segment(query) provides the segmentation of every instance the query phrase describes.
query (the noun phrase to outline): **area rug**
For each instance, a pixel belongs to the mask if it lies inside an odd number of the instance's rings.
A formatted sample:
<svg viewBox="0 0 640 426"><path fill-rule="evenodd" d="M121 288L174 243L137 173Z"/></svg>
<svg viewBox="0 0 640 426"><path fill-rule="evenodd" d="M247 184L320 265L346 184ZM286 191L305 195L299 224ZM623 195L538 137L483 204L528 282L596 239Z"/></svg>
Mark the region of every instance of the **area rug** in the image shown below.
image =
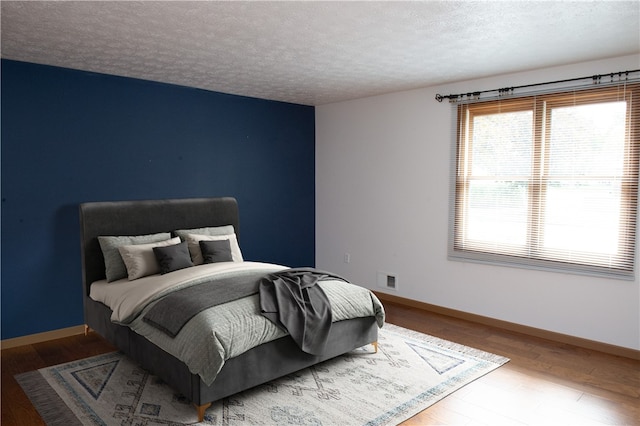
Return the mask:
<svg viewBox="0 0 640 426"><path fill-rule="evenodd" d="M172 388L138 366L122 353L114 352L18 375L16 379L48 425L182 425L186 424L221 425L395 425L409 418L460 388L507 362L506 358L389 324L380 329L378 352L371 345L214 403L206 412L204 422L198 424L195 408Z"/></svg>

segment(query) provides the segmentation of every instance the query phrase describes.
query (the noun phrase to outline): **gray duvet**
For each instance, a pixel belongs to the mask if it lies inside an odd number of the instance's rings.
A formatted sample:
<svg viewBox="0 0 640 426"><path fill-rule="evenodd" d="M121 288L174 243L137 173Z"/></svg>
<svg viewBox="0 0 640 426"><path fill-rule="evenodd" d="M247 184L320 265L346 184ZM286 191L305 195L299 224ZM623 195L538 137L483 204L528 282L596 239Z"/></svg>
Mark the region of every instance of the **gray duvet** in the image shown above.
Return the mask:
<svg viewBox="0 0 640 426"><path fill-rule="evenodd" d="M126 325L137 333L145 337L165 351L184 362L192 373L200 376L206 385L212 384L226 360L237 356L256 346L286 336L287 332L262 315L258 293L205 309L191 318L174 338L144 321L144 317L161 299L155 298L134 315L122 315L128 320L119 322ZM325 280L317 284L325 294L331 305L332 322L361 317L374 316L380 328L384 323L384 310L381 303L370 290L339 280ZM184 288L203 283L201 278L190 284L182 282L176 289ZM223 277L230 278L237 274L246 276L246 271L226 272ZM273 266L263 268L263 273L275 272ZM110 306L115 312L120 310L115 306ZM123 303L128 299L122 298ZM163 290L163 296L167 293Z"/></svg>
<svg viewBox="0 0 640 426"><path fill-rule="evenodd" d="M172 337L176 336L188 321L203 310L258 293L260 281L265 277L264 271L246 275L222 278L177 290L171 293L160 300L144 315L143 320L156 328Z"/></svg>

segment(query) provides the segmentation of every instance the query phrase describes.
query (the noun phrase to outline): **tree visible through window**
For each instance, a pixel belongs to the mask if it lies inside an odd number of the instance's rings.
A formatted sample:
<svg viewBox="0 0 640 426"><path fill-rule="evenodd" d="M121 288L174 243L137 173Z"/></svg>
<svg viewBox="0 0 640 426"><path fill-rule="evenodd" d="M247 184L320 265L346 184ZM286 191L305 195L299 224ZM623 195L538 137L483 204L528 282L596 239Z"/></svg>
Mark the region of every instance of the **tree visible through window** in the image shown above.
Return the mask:
<svg viewBox="0 0 640 426"><path fill-rule="evenodd" d="M475 103L458 106L458 126L452 239L450 258L507 263L633 278L634 265L638 176L639 86L621 86Z"/></svg>

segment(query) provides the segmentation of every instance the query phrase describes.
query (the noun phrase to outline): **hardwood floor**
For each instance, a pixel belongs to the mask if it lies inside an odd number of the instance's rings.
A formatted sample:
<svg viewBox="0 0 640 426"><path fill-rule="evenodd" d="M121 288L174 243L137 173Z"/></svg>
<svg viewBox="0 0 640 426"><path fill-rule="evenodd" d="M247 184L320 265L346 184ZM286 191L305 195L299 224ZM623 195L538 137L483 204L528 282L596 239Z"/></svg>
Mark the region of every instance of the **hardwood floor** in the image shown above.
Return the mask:
<svg viewBox="0 0 640 426"><path fill-rule="evenodd" d="M424 425L640 425L640 361L620 357L524 335L387 302L387 321L391 323L508 357L512 361L459 390L406 422L405 426ZM75 336L52 341L2 350L1 355L2 382L1 421L3 426L44 424L13 377L15 374L112 351L113 347L93 333L88 336Z"/></svg>
<svg viewBox="0 0 640 426"><path fill-rule="evenodd" d="M640 361L616 356L537 338L393 304L385 303L388 322L511 358L510 362L458 391L406 422L405 425L448 424L453 425L531 425L535 424L544 425L640 425Z"/></svg>

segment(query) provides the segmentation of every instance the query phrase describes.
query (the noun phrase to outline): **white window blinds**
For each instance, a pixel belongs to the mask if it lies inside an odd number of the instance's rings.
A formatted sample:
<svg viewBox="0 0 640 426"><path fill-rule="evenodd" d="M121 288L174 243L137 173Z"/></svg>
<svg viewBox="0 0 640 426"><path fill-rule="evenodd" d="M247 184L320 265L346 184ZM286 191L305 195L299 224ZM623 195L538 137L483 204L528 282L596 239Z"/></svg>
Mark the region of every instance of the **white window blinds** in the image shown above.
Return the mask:
<svg viewBox="0 0 640 426"><path fill-rule="evenodd" d="M452 191L450 259L489 262L625 278L634 278L640 112L640 85L623 83L604 87L456 105L457 112L454 185Z"/></svg>

